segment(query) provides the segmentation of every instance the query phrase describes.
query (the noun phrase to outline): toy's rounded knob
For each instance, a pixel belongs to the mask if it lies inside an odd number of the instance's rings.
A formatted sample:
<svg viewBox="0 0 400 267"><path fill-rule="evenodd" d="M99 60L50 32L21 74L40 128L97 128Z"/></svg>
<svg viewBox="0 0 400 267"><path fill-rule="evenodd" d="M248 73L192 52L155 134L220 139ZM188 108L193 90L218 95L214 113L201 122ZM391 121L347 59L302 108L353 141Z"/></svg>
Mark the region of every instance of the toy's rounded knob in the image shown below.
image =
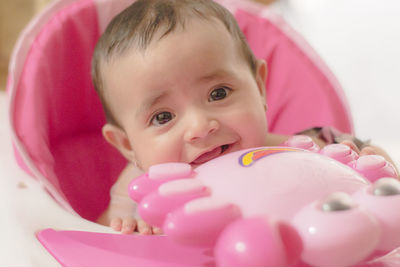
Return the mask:
<svg viewBox="0 0 400 267"><path fill-rule="evenodd" d="M381 236L380 241L377 247L378 250L388 252L400 246L400 211L398 208L400 205L400 181L394 178L386 177L378 180L373 184L354 193L353 197L359 204L361 206L365 208L379 221L381 228Z"/></svg>
<svg viewBox="0 0 400 267"><path fill-rule="evenodd" d="M354 202L351 197L344 193L335 193L320 202L314 202L300 210L295 216L292 222L302 238L303 242L303 252L301 257L304 262L313 266L352 266L359 263L370 255L375 250L380 238L380 230L378 222L368 213Z"/></svg>
<svg viewBox="0 0 400 267"><path fill-rule="evenodd" d="M385 166L386 161L385 160L382 156L376 155L367 155L369 156L364 156L360 158L359 159L356 163L356 166L357 170L364 171L368 171L381 168Z"/></svg>
<svg viewBox="0 0 400 267"><path fill-rule="evenodd" d="M377 181L376 181L372 187L372 193L376 196L385 196L400 195L400 185L399 181L392 178L382 178Z"/></svg>
<svg viewBox="0 0 400 267"><path fill-rule="evenodd" d="M340 211L348 210L353 208L355 206L353 201L348 194L341 192L335 192L327 197L323 202L321 205L321 210L325 212Z"/></svg>
<svg viewBox="0 0 400 267"><path fill-rule="evenodd" d="M147 174L144 174L132 180L129 185L128 192L129 195L131 199L138 203L148 194L157 188L158 185L156 185L150 181L149 180Z"/></svg>
<svg viewBox="0 0 400 267"><path fill-rule="evenodd" d="M215 247L215 256L217 265L221 267L260 267L269 266L280 267L293 266L299 259L302 249L302 245L301 238L292 226L271 220L265 217L251 217L237 220L228 226L220 235Z"/></svg>
<svg viewBox="0 0 400 267"><path fill-rule="evenodd" d="M397 173L395 169L392 164L385 160L382 156L378 155L366 155L360 157L355 161L349 163L349 167L350 166L360 173L365 177L372 182L374 182L378 179L384 177L390 177L397 178Z"/></svg>
<svg viewBox="0 0 400 267"><path fill-rule="evenodd" d="M315 144L311 137L304 135L294 135L285 142L284 145L291 147L299 148L315 152L318 152L320 148L319 147L317 144Z"/></svg>
<svg viewBox="0 0 400 267"><path fill-rule="evenodd" d="M346 164L357 159L358 159L358 154L354 151L348 146L343 144L330 144L321 149L320 153L324 155L332 158L336 160L345 164Z"/></svg>

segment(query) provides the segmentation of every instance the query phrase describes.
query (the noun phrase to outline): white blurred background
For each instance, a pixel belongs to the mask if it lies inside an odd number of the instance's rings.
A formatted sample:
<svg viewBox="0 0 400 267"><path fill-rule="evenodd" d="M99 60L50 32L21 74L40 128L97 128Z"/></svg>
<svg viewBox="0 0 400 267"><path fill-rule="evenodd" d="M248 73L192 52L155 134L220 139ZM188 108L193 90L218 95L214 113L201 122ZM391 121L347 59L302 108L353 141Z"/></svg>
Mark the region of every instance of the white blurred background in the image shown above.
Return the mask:
<svg viewBox="0 0 400 267"><path fill-rule="evenodd" d="M400 0L281 0L272 4L273 9L282 15L291 26L302 35L324 60L336 76L344 90L349 102L353 117L356 135L362 139L371 139L372 143L381 146L390 153L398 167L400 163Z"/></svg>

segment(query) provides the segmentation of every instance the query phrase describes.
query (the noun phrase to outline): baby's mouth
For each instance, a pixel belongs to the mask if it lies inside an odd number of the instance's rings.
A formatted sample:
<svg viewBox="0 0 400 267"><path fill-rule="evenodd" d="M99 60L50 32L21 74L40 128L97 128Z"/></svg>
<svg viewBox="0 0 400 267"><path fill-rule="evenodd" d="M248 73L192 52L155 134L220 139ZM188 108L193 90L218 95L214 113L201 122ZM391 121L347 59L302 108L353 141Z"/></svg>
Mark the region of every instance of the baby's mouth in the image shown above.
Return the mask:
<svg viewBox="0 0 400 267"><path fill-rule="evenodd" d="M230 148L231 145L229 144L224 144L226 145L219 146L208 152L206 152L202 154L193 161L192 160L191 164L195 164L197 165L202 164L217 157L221 155Z"/></svg>

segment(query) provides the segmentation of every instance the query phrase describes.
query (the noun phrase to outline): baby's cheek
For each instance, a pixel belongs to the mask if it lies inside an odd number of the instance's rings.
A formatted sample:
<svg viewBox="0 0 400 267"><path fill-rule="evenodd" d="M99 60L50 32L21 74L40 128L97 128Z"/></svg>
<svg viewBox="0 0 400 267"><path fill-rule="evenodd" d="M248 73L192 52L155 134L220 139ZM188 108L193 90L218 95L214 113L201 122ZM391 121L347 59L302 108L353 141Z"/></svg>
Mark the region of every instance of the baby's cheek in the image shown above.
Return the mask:
<svg viewBox="0 0 400 267"><path fill-rule="evenodd" d="M158 146L156 146L149 148L150 151L145 159L142 164L143 168L147 171L150 166L163 163L170 162L180 162L185 161L185 159L181 157L182 153L182 144L178 145L177 143L177 145L164 147Z"/></svg>
<svg viewBox="0 0 400 267"><path fill-rule="evenodd" d="M249 115L237 120L238 124L238 130L243 142L248 143L250 147L260 146L265 145L266 138L268 133L268 129L266 119Z"/></svg>

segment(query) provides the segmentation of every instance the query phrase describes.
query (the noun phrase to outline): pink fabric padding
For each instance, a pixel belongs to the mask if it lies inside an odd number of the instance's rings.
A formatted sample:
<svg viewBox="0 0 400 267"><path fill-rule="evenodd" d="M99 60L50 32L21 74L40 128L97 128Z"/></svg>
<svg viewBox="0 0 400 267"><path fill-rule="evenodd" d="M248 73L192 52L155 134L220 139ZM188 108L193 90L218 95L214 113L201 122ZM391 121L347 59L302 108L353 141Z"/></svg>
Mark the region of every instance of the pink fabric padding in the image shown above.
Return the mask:
<svg viewBox="0 0 400 267"><path fill-rule="evenodd" d="M327 76L303 50L278 27L277 22L273 23L265 18L237 9L235 16L251 47L257 58L265 59L268 66L268 75L266 85L266 95L268 108L267 115L270 132L285 134L292 134L311 127L322 126L333 126L346 133L352 133L353 128L346 101L342 96L342 89L331 83ZM281 21L283 27L287 26Z"/></svg>
<svg viewBox="0 0 400 267"><path fill-rule="evenodd" d="M109 200L109 189L123 166L125 162L119 154L108 146L101 136L101 128L105 121L100 102L93 88L90 77L90 64L93 49L99 36L96 9L92 0L83 0L75 3L58 11L43 28L39 35L35 38L25 62L23 71L16 92L16 101L13 117L17 137L24 145L34 163L43 175L47 178L60 194L66 198L76 212L85 218L94 220L107 205Z"/></svg>

